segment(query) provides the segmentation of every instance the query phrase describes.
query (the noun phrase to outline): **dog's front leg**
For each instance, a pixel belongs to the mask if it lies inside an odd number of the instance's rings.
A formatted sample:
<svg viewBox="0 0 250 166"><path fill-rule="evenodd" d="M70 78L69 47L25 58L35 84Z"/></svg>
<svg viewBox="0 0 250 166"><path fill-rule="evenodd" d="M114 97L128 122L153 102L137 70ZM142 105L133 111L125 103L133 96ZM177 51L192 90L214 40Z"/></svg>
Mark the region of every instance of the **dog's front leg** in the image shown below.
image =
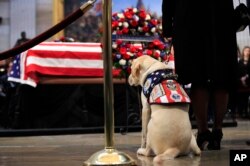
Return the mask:
<svg viewBox="0 0 250 166"><path fill-rule="evenodd" d="M147 129L148 123L150 119L151 113L150 105L148 103L147 99L142 92L141 96L142 106L142 133L141 148L146 148L147 139L146 141L147 135Z"/></svg>

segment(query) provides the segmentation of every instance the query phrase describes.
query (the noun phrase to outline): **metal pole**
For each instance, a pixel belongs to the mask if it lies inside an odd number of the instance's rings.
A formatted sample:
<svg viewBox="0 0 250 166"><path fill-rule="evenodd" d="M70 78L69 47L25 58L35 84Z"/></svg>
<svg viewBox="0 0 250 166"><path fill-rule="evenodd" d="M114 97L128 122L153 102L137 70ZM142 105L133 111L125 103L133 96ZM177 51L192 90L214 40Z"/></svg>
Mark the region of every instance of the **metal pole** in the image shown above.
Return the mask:
<svg viewBox="0 0 250 166"><path fill-rule="evenodd" d="M114 132L114 109L113 104L114 106L113 92L112 65L112 57L111 59L112 51L112 42L111 33L112 35L111 28L111 18L112 12L111 14L112 9L111 4L112 4L112 0L103 0L103 50L104 70L104 102L105 120L105 124L106 144L106 148L112 148L114 144L114 140L113 136Z"/></svg>
<svg viewBox="0 0 250 166"><path fill-rule="evenodd" d="M118 151L114 149L114 108L114 104L113 100L114 100L113 90L112 59L111 57L112 55L111 23L112 13L112 0L102 0L103 6L103 50L104 72L104 100L105 122L105 138L106 140L105 149L95 153L88 160L84 162L84 166L109 165L121 165L125 166L136 165L135 161L131 157L124 153Z"/></svg>

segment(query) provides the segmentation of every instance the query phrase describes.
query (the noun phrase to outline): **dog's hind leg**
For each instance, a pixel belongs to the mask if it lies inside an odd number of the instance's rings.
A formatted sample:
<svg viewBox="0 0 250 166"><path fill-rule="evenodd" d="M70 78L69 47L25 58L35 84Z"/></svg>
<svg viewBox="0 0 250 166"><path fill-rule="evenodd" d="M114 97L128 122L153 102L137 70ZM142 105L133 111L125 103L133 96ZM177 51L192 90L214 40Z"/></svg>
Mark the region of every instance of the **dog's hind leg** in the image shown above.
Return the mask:
<svg viewBox="0 0 250 166"><path fill-rule="evenodd" d="M193 151L194 155L200 156L198 155L201 155L201 151L197 144L196 140L194 135L192 134L191 142L190 143L190 148L192 153Z"/></svg>
<svg viewBox="0 0 250 166"><path fill-rule="evenodd" d="M161 164L166 160L170 160L175 158L180 154L180 150L176 148L171 148L167 149L164 153L160 154L155 157L154 156L153 162L157 164L157 165Z"/></svg>

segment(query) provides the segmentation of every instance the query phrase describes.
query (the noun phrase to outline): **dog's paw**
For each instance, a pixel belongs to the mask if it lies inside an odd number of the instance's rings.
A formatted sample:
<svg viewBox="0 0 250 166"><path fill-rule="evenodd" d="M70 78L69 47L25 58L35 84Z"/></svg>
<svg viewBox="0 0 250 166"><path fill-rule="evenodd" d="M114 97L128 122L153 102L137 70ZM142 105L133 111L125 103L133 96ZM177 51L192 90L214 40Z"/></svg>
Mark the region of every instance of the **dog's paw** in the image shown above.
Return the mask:
<svg viewBox="0 0 250 166"><path fill-rule="evenodd" d="M139 155L143 155L146 156L146 148L139 148L137 151L138 156Z"/></svg>
<svg viewBox="0 0 250 166"><path fill-rule="evenodd" d="M194 154L197 156L201 156L201 151L199 147L198 148L194 150Z"/></svg>

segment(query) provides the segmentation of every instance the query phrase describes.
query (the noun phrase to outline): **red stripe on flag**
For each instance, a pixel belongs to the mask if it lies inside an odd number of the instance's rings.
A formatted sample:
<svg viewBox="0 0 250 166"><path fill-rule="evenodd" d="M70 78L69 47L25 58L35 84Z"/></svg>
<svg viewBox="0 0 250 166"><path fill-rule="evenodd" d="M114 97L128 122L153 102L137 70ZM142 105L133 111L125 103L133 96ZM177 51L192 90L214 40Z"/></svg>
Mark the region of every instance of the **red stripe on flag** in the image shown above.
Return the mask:
<svg viewBox="0 0 250 166"><path fill-rule="evenodd" d="M56 67L42 67L38 65L33 64L28 66L27 66L25 71L25 75L32 78L33 79L32 77L34 77L34 73L35 71L36 75L45 75L62 76L77 76L96 77L103 77L103 69L84 68L72 68L62 67L64 68ZM113 75L116 76L119 74L119 70L113 70Z"/></svg>
<svg viewBox="0 0 250 166"><path fill-rule="evenodd" d="M67 46L82 47L101 47L101 43L80 43L78 42L68 43L52 42L43 42L38 45L43 46Z"/></svg>
<svg viewBox="0 0 250 166"><path fill-rule="evenodd" d="M79 59L98 59L98 60L102 59L101 53L99 52L78 52L64 51L46 50L29 50L27 54L28 56L32 56L46 58L62 58Z"/></svg>

